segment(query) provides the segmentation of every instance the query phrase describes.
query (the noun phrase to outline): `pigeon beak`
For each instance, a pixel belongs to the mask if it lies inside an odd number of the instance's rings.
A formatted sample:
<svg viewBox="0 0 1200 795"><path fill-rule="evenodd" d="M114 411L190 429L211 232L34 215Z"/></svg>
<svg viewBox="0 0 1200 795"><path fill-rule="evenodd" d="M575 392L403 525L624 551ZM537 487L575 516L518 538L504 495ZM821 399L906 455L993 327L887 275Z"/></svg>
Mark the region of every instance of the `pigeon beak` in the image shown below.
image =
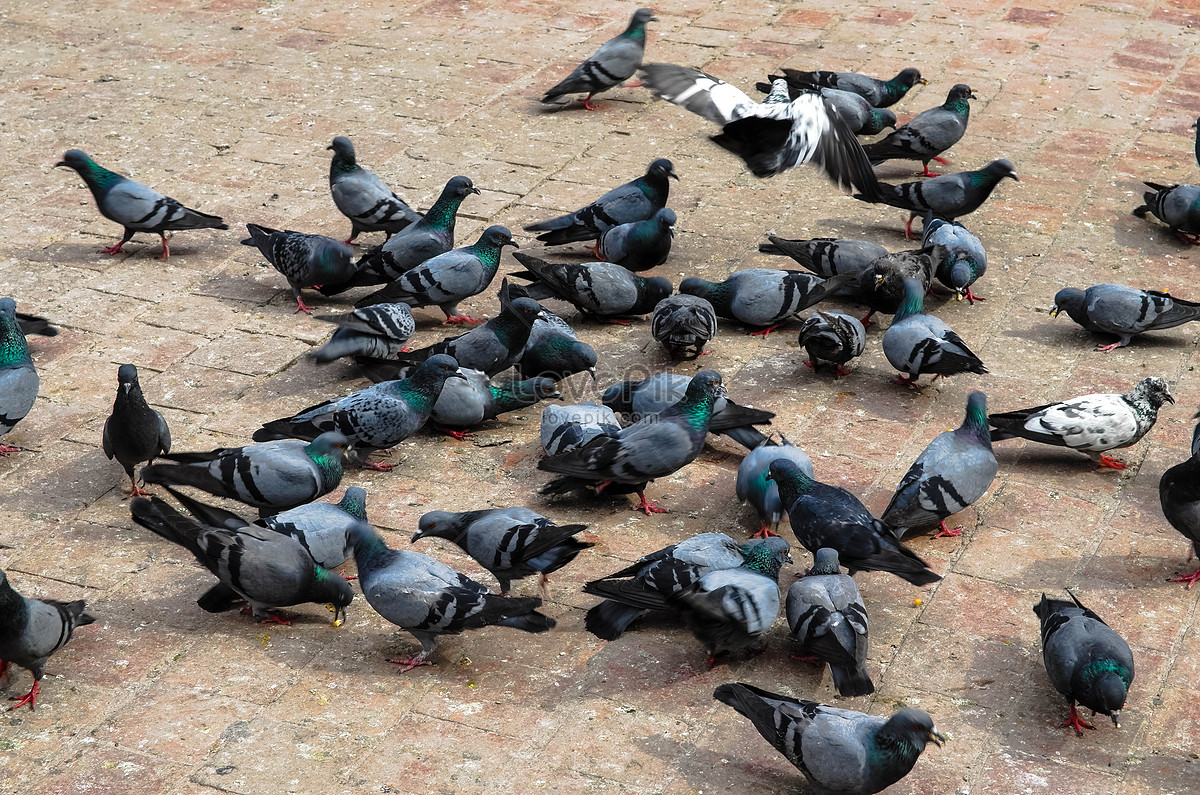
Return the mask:
<svg viewBox="0 0 1200 795"><path fill-rule="evenodd" d="M424 531L419 531L412 536L410 543L414 543L423 538L424 536Z"/></svg>
<svg viewBox="0 0 1200 795"><path fill-rule="evenodd" d="M1164 396L1164 398L1172 404L1175 404L1175 399L1174 401L1173 395L1172 397L1168 391Z"/></svg>
<svg viewBox="0 0 1200 795"><path fill-rule="evenodd" d="M1115 728L1120 728L1119 717L1120 719L1120 710L1114 710L1110 713L1110 717Z"/></svg>
<svg viewBox="0 0 1200 795"><path fill-rule="evenodd" d="M1053 308L1049 313L1050 317L1055 318L1060 314L1062 310L1061 307L1056 304Z"/></svg>
<svg viewBox="0 0 1200 795"><path fill-rule="evenodd" d="M939 747L943 746L947 739L947 736L937 731L936 727L928 733L928 740Z"/></svg>
<svg viewBox="0 0 1200 795"><path fill-rule="evenodd" d="M923 85L927 85L928 84L928 80L924 78L919 78L918 82Z"/></svg>
<svg viewBox="0 0 1200 795"><path fill-rule="evenodd" d="M518 243L510 239L503 245L508 245L519 249L520 247Z"/></svg>
<svg viewBox="0 0 1200 795"><path fill-rule="evenodd" d="M69 164L64 160L57 162L54 167L69 167Z"/></svg>
<svg viewBox="0 0 1200 795"><path fill-rule="evenodd" d="M774 475L769 472L765 475L765 480L769 481L773 481L775 480L773 476Z"/></svg>
<svg viewBox="0 0 1200 795"><path fill-rule="evenodd" d="M472 186L469 191L477 195L481 195L481 190L476 187Z"/></svg>
<svg viewBox="0 0 1200 795"><path fill-rule="evenodd" d="M333 626L336 628L342 626L346 620L346 611L345 607L338 607L330 605L334 613L334 617Z"/></svg>
<svg viewBox="0 0 1200 795"><path fill-rule="evenodd" d="M668 173L668 177L673 178L677 181L680 181L680 178L673 168Z"/></svg>
<svg viewBox="0 0 1200 795"><path fill-rule="evenodd" d="M594 383L597 381L596 369L593 367L587 369L587 371L590 375Z"/></svg>
<svg viewBox="0 0 1200 795"><path fill-rule="evenodd" d="M125 383L121 385L123 391L127 394L129 393L132 387L132 382L128 382L130 383Z"/></svg>
<svg viewBox="0 0 1200 795"><path fill-rule="evenodd" d="M456 371L448 376L448 378L455 378L463 380L467 380L466 376L459 371Z"/></svg>
<svg viewBox="0 0 1200 795"><path fill-rule="evenodd" d="M334 149L333 145L330 145L326 147L326 150L332 150Z"/></svg>
<svg viewBox="0 0 1200 795"><path fill-rule="evenodd" d="M1016 181L1020 181L1019 177L1014 173L1009 172L1004 176L1012 179L1012 180Z"/></svg>
<svg viewBox="0 0 1200 795"><path fill-rule="evenodd" d="M672 240L675 236L675 228L672 224L672 226L668 226L668 232Z"/></svg>

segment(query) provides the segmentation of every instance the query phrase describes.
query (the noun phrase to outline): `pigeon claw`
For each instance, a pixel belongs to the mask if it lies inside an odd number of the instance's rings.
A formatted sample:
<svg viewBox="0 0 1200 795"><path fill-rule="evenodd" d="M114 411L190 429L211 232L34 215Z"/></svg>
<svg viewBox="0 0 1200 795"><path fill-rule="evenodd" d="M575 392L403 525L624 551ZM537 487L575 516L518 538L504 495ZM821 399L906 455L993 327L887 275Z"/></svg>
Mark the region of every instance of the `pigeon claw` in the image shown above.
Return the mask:
<svg viewBox="0 0 1200 795"><path fill-rule="evenodd" d="M912 378L901 375L892 380L892 383L913 388L916 388L919 375Z"/></svg>
<svg viewBox="0 0 1200 795"><path fill-rule="evenodd" d="M961 537L964 529L964 527L960 525L952 529L947 528L944 520L939 522L939 531L932 537L935 539L945 537Z"/></svg>
<svg viewBox="0 0 1200 795"><path fill-rule="evenodd" d="M657 513L669 513L668 509L660 508L657 501L653 502L647 501L644 492L637 492L640 499L639 505L635 506L635 510L639 510L644 511L647 516Z"/></svg>
<svg viewBox="0 0 1200 795"><path fill-rule="evenodd" d="M728 651L714 652L710 650L706 652L708 666L710 670L723 660L723 659L728 656Z"/></svg>
<svg viewBox="0 0 1200 795"><path fill-rule="evenodd" d="M790 659L800 662L817 665L824 665L824 661L812 655L801 652L796 652L789 655Z"/></svg>
<svg viewBox="0 0 1200 795"><path fill-rule="evenodd" d="M395 466L395 464L364 461L361 465L363 469L381 472L390 472Z"/></svg>
<svg viewBox="0 0 1200 795"><path fill-rule="evenodd" d="M846 376L851 374L852 370L845 368L840 365L835 365L834 376L835 380L841 377Z"/></svg>
<svg viewBox="0 0 1200 795"><path fill-rule="evenodd" d="M358 580L358 575L351 575L343 574L342 576L344 580L348 582Z"/></svg>
<svg viewBox="0 0 1200 795"><path fill-rule="evenodd" d="M947 159L940 156L936 156L930 159L942 165L950 165L950 161Z"/></svg>
<svg viewBox="0 0 1200 795"><path fill-rule="evenodd" d="M1112 351L1122 346L1122 342L1117 342L1107 345L1098 345L1095 351L1107 353Z"/></svg>
<svg viewBox="0 0 1200 795"><path fill-rule="evenodd" d="M291 626L291 621L273 613L268 613L265 618L260 619L259 623L270 623L285 626Z"/></svg>
<svg viewBox="0 0 1200 795"><path fill-rule="evenodd" d="M1070 706L1070 713L1068 719L1060 724L1061 727L1069 727L1073 729L1078 737L1082 737L1084 733L1083 729L1095 730L1094 726L1081 719L1077 712L1075 704L1073 702Z"/></svg>
<svg viewBox="0 0 1200 795"><path fill-rule="evenodd" d="M987 299L974 294L973 293L968 285L963 296L967 299L970 305L972 305L977 301L983 301Z"/></svg>
<svg viewBox="0 0 1200 795"><path fill-rule="evenodd" d="M765 340L772 331L776 330L779 326L779 324L775 324L766 328L751 332L749 336L762 336Z"/></svg>
<svg viewBox="0 0 1200 795"><path fill-rule="evenodd" d="M444 324L452 324L456 325L463 324L475 324L483 322L482 319L474 318L460 314L453 314L446 317Z"/></svg>
<svg viewBox="0 0 1200 795"><path fill-rule="evenodd" d="M310 314L313 308L309 305L305 304L300 296L297 296L297 307L293 314L304 312L306 314Z"/></svg>
<svg viewBox="0 0 1200 795"><path fill-rule="evenodd" d="M764 539L778 536L778 534L772 531L766 522L763 522L759 530L751 535L749 538Z"/></svg>
<svg viewBox="0 0 1200 795"><path fill-rule="evenodd" d="M471 433L464 430L455 430L438 426L437 427L438 431L457 440L465 440L471 437Z"/></svg>
<svg viewBox="0 0 1200 795"><path fill-rule="evenodd" d="M1101 454L1099 457L1099 463L1101 468L1109 468L1117 470L1123 470L1129 467L1127 463L1117 458L1109 456L1106 454Z"/></svg>
<svg viewBox="0 0 1200 795"><path fill-rule="evenodd" d="M24 451L26 449L21 447L0 443L0 456L7 455L13 453Z"/></svg>
<svg viewBox="0 0 1200 795"><path fill-rule="evenodd" d="M589 93L582 101L582 104L585 109L589 111L594 111L599 110L598 106L594 105L591 101L593 94Z"/></svg>
<svg viewBox="0 0 1200 795"><path fill-rule="evenodd" d="M112 246L105 248L99 250L99 253L110 255L114 255L119 253L123 253L123 241Z"/></svg>
<svg viewBox="0 0 1200 795"><path fill-rule="evenodd" d="M36 698L40 691L40 682L35 680L32 687L29 692L21 696L12 697L10 700L17 702L8 711L14 711L24 706L28 705L32 712L35 710L35 704Z"/></svg>
<svg viewBox="0 0 1200 795"><path fill-rule="evenodd" d="M408 655L410 656L388 660L389 663L401 666L399 673L405 673L414 669L420 666L431 666L434 664L420 655Z"/></svg>
<svg viewBox="0 0 1200 795"><path fill-rule="evenodd" d="M613 325L627 326L631 325L631 321L615 318L606 318L607 322Z"/></svg>
<svg viewBox="0 0 1200 795"><path fill-rule="evenodd" d="M1189 590L1197 581L1200 581L1200 569L1198 569L1189 575L1187 574L1180 574L1175 577L1168 580L1170 582L1174 582L1185 583L1185 588Z"/></svg>
<svg viewBox="0 0 1200 795"><path fill-rule="evenodd" d="M927 162L923 168L923 172L922 176L929 177L935 177L940 176L939 174L929 171Z"/></svg>

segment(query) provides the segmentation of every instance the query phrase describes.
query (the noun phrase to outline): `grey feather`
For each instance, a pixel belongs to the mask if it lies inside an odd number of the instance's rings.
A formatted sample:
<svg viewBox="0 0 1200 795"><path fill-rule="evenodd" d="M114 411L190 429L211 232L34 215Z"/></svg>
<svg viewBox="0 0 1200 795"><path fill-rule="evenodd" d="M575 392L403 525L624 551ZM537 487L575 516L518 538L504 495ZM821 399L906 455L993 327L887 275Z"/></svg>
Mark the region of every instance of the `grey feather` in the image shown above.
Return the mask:
<svg viewBox="0 0 1200 795"><path fill-rule="evenodd" d="M1128 345L1133 336L1152 330L1173 328L1200 319L1200 303L1175 298L1164 292L1138 289L1122 285L1105 283L1093 285L1083 290L1076 288L1065 288L1056 293L1052 317L1065 311L1077 324L1090 331L1115 335L1118 343L1098 346L1098 350L1108 351Z"/></svg>
<svg viewBox="0 0 1200 795"><path fill-rule="evenodd" d="M703 298L685 294L678 294L663 299L655 306L651 322L651 336L665 346L672 357L679 358L697 358L704 353L704 349L709 340L716 336L718 329L717 316L712 304ZM690 347L692 351L688 357Z"/></svg>
<svg viewBox="0 0 1200 795"><path fill-rule="evenodd" d="M735 486L736 498L743 504L749 502L756 512L761 522L760 534L769 529L776 529L785 513L785 508L780 498L777 484L768 478L770 463L778 459L789 459L810 477L814 476L812 461L808 455L790 443L781 435L779 444L768 439L747 454L738 468Z"/></svg>
<svg viewBox="0 0 1200 795"><path fill-rule="evenodd" d="M648 270L664 263L671 250L677 218L673 210L664 207L658 210L649 219L617 225L607 230L598 239L597 252L601 259L617 264L631 271L638 272Z"/></svg>
<svg viewBox="0 0 1200 795"><path fill-rule="evenodd" d="M832 295L839 296L859 296L869 285L867 281L872 264L889 253L884 247L868 241L848 239L822 238L806 239L787 239L769 235L770 244L761 244L759 250L764 253L787 255L813 273L824 278L842 275L849 277Z"/></svg>
<svg viewBox="0 0 1200 795"><path fill-rule="evenodd" d="M734 273L722 282L714 283L695 277L686 278L680 285L680 292L707 299L720 317L732 319L753 327L770 327L787 320L799 312L832 295L847 282L848 276L837 276L823 280L807 272L769 269L744 269Z"/></svg>
<svg viewBox="0 0 1200 795"><path fill-rule="evenodd" d="M816 552L814 565L810 571L791 586L786 597L786 613L792 636L802 651L828 663L838 694L847 697L869 695L875 688L866 670L869 625L867 613L857 586L851 576L841 573L836 550L824 547Z"/></svg>
<svg viewBox="0 0 1200 795"><path fill-rule="evenodd" d="M823 360L835 364L835 378L848 373L842 366L863 353L866 343L866 330L861 321L842 312L834 310L815 312L802 322L798 336L798 344L805 349L808 356L807 364L815 371Z"/></svg>
<svg viewBox="0 0 1200 795"><path fill-rule="evenodd" d="M40 381L23 334L16 318L16 303L12 298L0 298L0 438L10 432L33 408L38 394ZM0 456L20 449L0 443Z"/></svg>
<svg viewBox="0 0 1200 795"><path fill-rule="evenodd" d="M246 224L251 237L242 241L243 245L256 247L267 261L286 278L298 304L297 312L308 310L301 298L301 288L341 283L352 277L356 271L351 247L326 236L276 230L256 224Z"/></svg>
<svg viewBox="0 0 1200 795"><path fill-rule="evenodd" d="M345 356L358 356L376 359L393 359L405 350L405 345L415 332L415 321L407 304L401 303L380 303L368 307L358 308L347 314L328 316L315 316L316 320L332 323L338 326L328 342L313 354L318 364L328 363Z"/></svg>
<svg viewBox="0 0 1200 795"><path fill-rule="evenodd" d="M986 373L987 369L961 338L940 319L922 312L924 289L915 279L905 279L906 297L883 337L882 346L889 363L907 377L904 383L913 384L922 373L947 376L966 372L980 374Z"/></svg>
<svg viewBox="0 0 1200 795"><path fill-rule="evenodd" d="M141 462L151 463L156 456L170 452L171 438L168 425L162 414L148 405L142 393L136 367L131 364L123 364L118 370L118 386L112 412L105 422L102 433L102 448L108 458L118 460L132 483L134 493L138 491L134 476L134 467Z"/></svg>
<svg viewBox="0 0 1200 795"><path fill-rule="evenodd" d="M604 434L612 435L620 431L621 426L613 410L605 406L588 403L577 405L565 406L550 404L543 409L540 427L540 438L543 451L549 456L568 452L584 445L597 436Z"/></svg>
<svg viewBox="0 0 1200 795"><path fill-rule="evenodd" d="M982 300L971 291L971 286L986 273L987 263L986 252L980 240L960 223L950 221L927 214L923 226L922 248L929 249L934 263L935 275L942 284L954 291L959 299L966 297L972 305L975 300Z"/></svg>
<svg viewBox="0 0 1200 795"><path fill-rule="evenodd" d="M1172 185L1162 185L1146 181L1145 185L1151 189L1143 195L1144 204L1138 207L1133 211L1136 216L1144 218L1149 214L1153 214L1183 241L1192 244L1200 242L1200 187L1186 184Z"/></svg>
<svg viewBox="0 0 1200 795"><path fill-rule="evenodd" d="M946 100L942 105L924 111L883 139L863 147L874 166L891 159L909 159L921 161L927 176L936 176L928 173L928 163L956 144L966 132L970 110L968 100L978 98L968 85L958 84L951 88Z"/></svg>
<svg viewBox="0 0 1200 795"><path fill-rule="evenodd" d="M651 161L644 175L609 191L593 202L571 213L525 226L526 231L542 233L536 238L547 245L555 245L599 239L607 230L620 225L649 219L665 206L669 196L669 178L679 179L670 160L662 158Z"/></svg>
<svg viewBox="0 0 1200 795"><path fill-rule="evenodd" d="M635 11L626 29L621 34L606 41L600 48L574 69L568 77L547 91L541 99L541 103L552 103L560 97L572 93L586 93L585 106L590 108L590 98L596 94L607 90L632 77L642 63L646 40L646 23L657 20L650 9L642 8Z"/></svg>
<svg viewBox="0 0 1200 795"><path fill-rule="evenodd" d="M329 184L333 200L339 211L352 222L351 233L345 242L349 244L363 232L383 231L390 237L422 217L399 197L373 172L358 164L353 143L345 136L336 136L328 148L334 151L329 174Z"/></svg>
<svg viewBox="0 0 1200 795"><path fill-rule="evenodd" d="M642 277L617 264L605 262L553 263L517 252L513 255L527 270L512 275L530 280L534 284L524 289L534 299L556 298L569 302L582 312L598 317L614 317L648 314L663 299L670 295L673 288L669 281L662 277Z"/></svg>
<svg viewBox="0 0 1200 795"><path fill-rule="evenodd" d="M480 371L460 368L459 373L463 378L447 381L436 401L430 418L435 424L448 428L471 428L505 413L530 406L542 400L561 397L554 380L544 377L496 382Z"/></svg>

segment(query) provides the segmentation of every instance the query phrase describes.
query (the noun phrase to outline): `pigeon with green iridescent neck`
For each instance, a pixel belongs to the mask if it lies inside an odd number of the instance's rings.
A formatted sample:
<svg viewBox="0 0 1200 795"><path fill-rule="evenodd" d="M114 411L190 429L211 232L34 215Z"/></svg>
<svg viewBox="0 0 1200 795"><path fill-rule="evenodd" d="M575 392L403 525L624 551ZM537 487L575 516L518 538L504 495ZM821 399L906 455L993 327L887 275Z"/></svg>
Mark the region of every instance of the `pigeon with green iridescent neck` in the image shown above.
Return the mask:
<svg viewBox="0 0 1200 795"><path fill-rule="evenodd" d="M1098 345L1096 351L1108 352L1128 345L1134 336L1153 330L1173 328L1200 319L1200 303L1174 297L1165 292L1138 289L1124 285L1106 283L1093 285L1083 290L1072 287L1062 289L1056 294L1051 316L1055 317L1064 311L1078 324L1089 331L1113 335L1118 338L1117 342L1105 345Z"/></svg>
<svg viewBox="0 0 1200 795"><path fill-rule="evenodd" d="M588 110L598 109L590 102L593 96L620 84L635 74L644 57L647 22L658 21L650 9L640 8L635 11L627 27L621 34L608 40L595 52L572 71L570 75L547 91L540 101L545 104L551 104L564 95L576 93L587 93L581 104Z"/></svg>
<svg viewBox="0 0 1200 795"><path fill-rule="evenodd" d="M905 279L905 297L883 337L882 345L886 358L902 375L896 382L911 387L922 374L934 374L935 378L965 373L984 374L989 372L983 363L954 331L937 317L922 313L925 289L916 279Z"/></svg>
<svg viewBox="0 0 1200 795"><path fill-rule="evenodd" d="M189 208L149 187L101 167L81 150L71 149L66 152L62 160L54 165L72 168L82 177L93 196L100 212L104 217L123 226L125 234L118 243L100 251L106 254L122 253L124 244L138 232L159 234L163 247L158 259L167 259L170 254L167 238L169 232L184 230L209 228L225 230L229 228L219 216L205 214Z"/></svg>
<svg viewBox="0 0 1200 795"><path fill-rule="evenodd" d="M576 373L587 371L595 380L595 368L598 360L596 350L590 345L581 341L575 331L567 321L547 309L543 308L540 316L535 319L527 340L515 363L518 375L523 379L542 377L560 381ZM499 294L501 309L507 308L517 297L527 297L527 291L519 285L510 284L506 277L502 282Z"/></svg>
<svg viewBox="0 0 1200 795"><path fill-rule="evenodd" d="M1051 682L1055 689L1067 698L1070 708L1069 717L1060 725L1072 728L1078 736L1083 736L1083 730L1096 728L1080 718L1075 707L1077 703L1097 713L1109 716L1115 727L1120 728L1119 718L1134 678L1134 661L1129 645L1096 614L1082 605L1072 592L1067 591L1072 601L1048 599L1044 593L1034 610L1040 621L1044 663Z"/></svg>
<svg viewBox="0 0 1200 795"><path fill-rule="evenodd" d="M25 339L16 317L16 303L12 298L0 298L0 438L9 433L20 421L26 417L36 402L40 382ZM20 451L21 447L0 443L0 456Z"/></svg>
<svg viewBox="0 0 1200 795"><path fill-rule="evenodd" d="M749 503L755 510L760 520L760 527L753 537L768 537L773 535L786 511L780 498L777 484L768 477L771 462L778 459L789 459L811 478L814 474L813 465L809 456L800 449L791 444L780 434L780 442L767 439L745 456L738 468L734 493L741 504Z"/></svg>
<svg viewBox="0 0 1200 795"><path fill-rule="evenodd" d="M837 296L860 296L869 285L870 271L872 264L889 253L883 246L865 240L825 238L803 239L788 239L768 235L769 243L760 244L759 252L789 256L809 271L825 279L837 276L849 277L832 295Z"/></svg>
<svg viewBox="0 0 1200 795"><path fill-rule="evenodd" d="M1149 213L1168 226L1171 231L1183 242L1192 245L1200 244L1200 186L1183 184L1167 185L1144 181L1145 186L1151 189L1143 194L1144 203L1133 211L1134 216L1145 219Z"/></svg>
<svg viewBox="0 0 1200 795"><path fill-rule="evenodd" d="M242 245L256 247L266 260L287 279L297 303L296 312L308 313L312 309L302 301L301 288L343 283L357 272L353 260L353 251L349 245L325 236L289 231L281 231L248 222L247 229L251 236L241 241Z"/></svg>
<svg viewBox="0 0 1200 795"><path fill-rule="evenodd" d="M487 228L476 243L432 258L404 273L383 288L359 300L355 306L360 308L376 304L399 302L413 307L438 306L446 315L446 323L476 323L481 321L458 313L457 303L487 290L495 276L505 246L519 247L505 226L495 225Z"/></svg>
<svg viewBox="0 0 1200 795"><path fill-rule="evenodd" d="M216 575L220 582L198 600L199 605L210 612L221 612L235 606L228 596L231 591L247 602L258 620L286 624L290 622L271 613L270 609L312 602L333 605L335 627L344 622L346 608L353 600L353 593L343 577L318 564L298 540L287 535L253 525L235 529L208 526L179 512L157 497L148 498L133 498L130 508L135 522L192 553L199 563Z"/></svg>
<svg viewBox="0 0 1200 795"><path fill-rule="evenodd" d="M855 194L854 197L869 203L881 203L911 211L905 232L910 239L912 220L929 212L950 221L975 211L988 199L997 185L1006 177L1019 181L1012 163L1004 159L993 161L982 169L938 176L927 180L898 184L878 183L878 193Z"/></svg>
<svg viewBox="0 0 1200 795"><path fill-rule="evenodd" d="M329 340L313 354L317 364L325 364L342 357L352 356L386 360L408 351L406 344L416 330L415 321L407 304L399 303L384 303L356 309L346 314L317 316L313 319L334 324L338 327Z"/></svg>
<svg viewBox="0 0 1200 795"><path fill-rule="evenodd" d="M522 380L493 380L480 371L460 367L459 373L463 378L447 381L435 403L430 418L440 431L460 439L470 435L464 432L502 414L531 406L542 400L562 398L554 379L540 376Z"/></svg>
<svg viewBox="0 0 1200 795"><path fill-rule="evenodd" d="M998 467L992 448L985 394L977 391L969 394L964 419L959 428L941 433L925 448L902 478L881 519L895 530L897 538L902 538L909 528L922 527L937 523L940 531L933 537L961 536L963 528L946 529L945 519L969 506L983 496L994 480Z"/></svg>
<svg viewBox="0 0 1200 795"><path fill-rule="evenodd" d="M351 233L344 243L351 244L362 232L384 231L389 238L423 217L401 199L373 172L357 163L354 145L346 136L336 136L328 148L334 152L330 167L329 184L333 200L339 211L352 222Z"/></svg>
<svg viewBox="0 0 1200 795"><path fill-rule="evenodd" d="M929 251L934 263L934 275L942 284L954 291L957 299L966 298L971 304L984 299L972 292L971 286L986 273L987 263L986 252L980 240L960 223L936 217L927 212L923 224L922 248Z"/></svg>
<svg viewBox="0 0 1200 795"><path fill-rule="evenodd" d="M957 84L951 88L945 102L940 106L923 111L911 120L881 140L864 146L864 150L874 167L885 161L896 159L920 160L923 165L923 176L930 177L939 176L928 170L929 161L934 160L943 164L948 163L941 155L959 141L965 133L969 119L969 100L977 98L971 88L964 84Z"/></svg>
<svg viewBox="0 0 1200 795"><path fill-rule="evenodd" d="M1160 478L1159 485L1160 506L1167 522L1189 541L1188 563L1190 564L1194 554L1200 556L1200 422L1193 430L1190 456L1186 460L1167 469ZM1184 583L1188 590L1200 579L1200 567L1193 572L1178 574L1169 581ZM1200 418L1199 412L1194 418ZM543 423L543 440L545 434Z"/></svg>
<svg viewBox="0 0 1200 795"><path fill-rule="evenodd" d="M805 349L808 359L803 363L815 372L824 360L834 365L834 380L852 372L844 366L864 352L866 343L866 332L864 324L858 319L839 311L816 311L802 322L798 336L798 344Z"/></svg>
<svg viewBox="0 0 1200 795"><path fill-rule="evenodd" d="M804 654L828 664L835 688L842 697L868 696L875 688L866 669L869 621L857 584L851 577L841 572L837 551L827 547L816 551L812 568L792 585L786 596L786 614L792 637Z"/></svg>
<svg viewBox="0 0 1200 795"><path fill-rule="evenodd" d="M102 433L102 449L109 460L116 459L124 469L131 482L131 496L145 496L146 492L138 488L134 474L135 465L144 462L152 462L155 457L170 452L171 442L170 430L162 414L148 405L141 390L136 366L124 363L118 370L118 387L112 411L105 422Z"/></svg>
<svg viewBox="0 0 1200 795"><path fill-rule="evenodd" d="M651 320L651 336L663 345L673 358L698 358L706 353L704 349L708 342L717 335L718 327L716 311L710 302L700 297L681 293L665 298L656 305Z"/></svg>
<svg viewBox="0 0 1200 795"><path fill-rule="evenodd" d="M18 325L21 331L25 336L34 335L53 337L59 334L60 329L52 324L49 319L38 316L19 312L15 312Z"/></svg>
<svg viewBox="0 0 1200 795"><path fill-rule="evenodd" d="M813 71L803 71L784 68L782 78L787 82L789 89L803 90L812 86L837 89L854 93L866 98L871 105L878 108L888 107L899 101L915 84L926 84L918 69L909 67L904 69L894 77L886 81L856 73L844 73L821 70ZM769 78L773 81L781 78L773 75Z"/></svg>
<svg viewBox="0 0 1200 795"><path fill-rule="evenodd" d="M614 263L634 272L649 270L665 262L671 250L677 216L673 210L664 207L660 209L649 219L615 226L604 232L599 239L595 251L602 260Z"/></svg>
<svg viewBox="0 0 1200 795"><path fill-rule="evenodd" d="M700 297L709 301L720 317L732 319L758 329L751 334L765 337L777 327L800 312L834 294L848 282L849 277L842 275L822 279L803 271L763 269L745 269L735 272L722 282L715 283L696 277L687 277L680 285L680 292Z"/></svg>
<svg viewBox="0 0 1200 795"><path fill-rule="evenodd" d="M645 174L608 192L592 203L571 213L525 226L525 231L542 233L536 238L547 245L558 245L599 239L607 230L619 225L649 219L665 206L669 196L669 178L679 179L670 160L661 158L650 163Z"/></svg>
<svg viewBox="0 0 1200 795"><path fill-rule="evenodd" d="M582 312L592 317L603 318L643 315L651 312L660 301L670 295L673 289L671 283L663 277L644 278L619 265L607 262L551 263L530 255L514 253L514 257L527 269L511 275L532 282L523 288L525 294L535 300L554 298L569 302Z"/></svg>
<svg viewBox="0 0 1200 795"><path fill-rule="evenodd" d="M775 81L784 80L787 84L790 98L794 100L803 93L817 91L837 110L851 131L860 136L873 136L888 128L896 129L897 118L891 110L875 107L861 94L834 88L820 87L810 84L802 85L798 82L788 82L783 75L768 75L768 82L756 83L755 89L767 95L771 92Z"/></svg>
<svg viewBox="0 0 1200 795"><path fill-rule="evenodd" d="M751 721L760 734L800 771L817 791L847 795L874 795L908 775L928 744L942 745L947 738L938 732L930 716L922 710L905 708L886 718L780 695L743 683L728 683L715 688L714 698L730 706Z"/></svg>

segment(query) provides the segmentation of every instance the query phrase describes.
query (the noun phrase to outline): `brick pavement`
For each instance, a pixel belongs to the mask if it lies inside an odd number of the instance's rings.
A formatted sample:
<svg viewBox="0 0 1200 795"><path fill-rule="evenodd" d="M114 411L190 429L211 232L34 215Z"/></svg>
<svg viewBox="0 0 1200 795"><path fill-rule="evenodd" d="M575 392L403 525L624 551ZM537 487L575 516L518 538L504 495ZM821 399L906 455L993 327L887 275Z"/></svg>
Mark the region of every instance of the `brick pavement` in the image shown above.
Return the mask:
<svg viewBox="0 0 1200 795"><path fill-rule="evenodd" d="M8 439L35 450L0 460L0 564L26 594L87 599L98 619L51 661L39 710L5 714L0 724L0 789L9 792L496 792L763 793L803 789L803 779L740 718L710 698L714 685L736 679L886 715L904 702L928 710L953 741L928 751L896 793L1194 793L1200 712L1191 694L1200 672L1196 593L1164 581L1183 566L1187 544L1161 519L1155 489L1162 470L1185 457L1199 392L1195 326L1153 335L1106 356L1071 322L1046 316L1058 286L1117 280L1197 297L1196 253L1131 214L1144 180L1195 181L1190 124L1200 110L1199 9L1194 2L1055 2L1028 9L1004 2L812 5L682 0L661 5L649 36L649 59L700 66L746 88L777 66L844 68L889 75L913 63L931 80L898 105L902 121L965 81L978 92L967 137L950 154L965 169L1004 155L1021 175L967 221L990 251L982 304L948 303L937 309L985 358L992 372L909 391L894 386L875 331L854 375L835 383L809 373L790 332L759 340L727 324L703 364L723 371L737 400L780 413L775 426L813 455L820 479L849 487L879 512L906 466L935 433L958 424L967 392L981 387L995 410L1128 385L1150 373L1167 377L1177 399L1120 473L1098 471L1081 456L1006 442L994 488L964 515L965 538L911 543L946 580L922 592L882 573L858 577L871 613L873 698L837 700L825 671L788 661L783 621L772 630L768 654L707 670L698 644L671 627L653 625L606 646L583 631L581 582L702 529L744 534L756 524L732 497L738 449L719 439L689 468L650 487L673 513L643 518L619 500L546 505L559 521L587 521L599 546L554 579L549 607L560 628L538 636L491 629L444 640L435 666L399 676L384 658L415 647L357 599L347 625L335 631L322 607L304 606L290 629L200 612L193 601L211 579L185 555L130 524L122 471L98 449L120 362L138 363L146 395L169 417L178 450L242 444L259 422L360 385L347 364L318 370L305 356L329 329L293 312L287 284L238 241L245 220L341 236L348 227L328 198L326 145L337 134L351 135L362 159L412 202L426 208L449 175L469 174L484 191L465 203L458 234L467 241L488 223L522 224L579 205L666 155L683 177L670 198L680 217L675 252L659 274L712 276L779 262L754 252L763 235L866 237L900 249L903 213L841 198L808 169L758 182L706 140L707 123L631 88L604 94L601 112L544 112L535 98L627 20L633 4L595 10L549 2L436 2L416 4L159 0L154 3L26 2L0 11L0 122L10 155L0 163L1 293L63 324L63 334L31 341L43 388L33 412ZM527 409L461 443L425 433L403 444L393 474L354 472L345 481L367 487L370 515L399 547L426 509L520 503L539 508L535 409ZM1133 644L1138 673L1120 731L1104 723L1081 740L1056 727L1065 707L1044 676L1032 605L1040 592L1070 586ZM71 146L234 225L233 231L177 234L168 263L156 262L157 241L140 235L120 258L95 253L118 238L74 173L50 167ZM646 322L623 328L582 324L609 377L637 366L691 373L651 344ZM433 555L492 582L448 544L431 544ZM418 311L420 344L440 336L437 311ZM469 314L495 312L494 293L463 303ZM887 164L884 178L911 179L907 164ZM594 387L577 377L569 393L590 396ZM8 690L28 687L22 670Z"/></svg>

